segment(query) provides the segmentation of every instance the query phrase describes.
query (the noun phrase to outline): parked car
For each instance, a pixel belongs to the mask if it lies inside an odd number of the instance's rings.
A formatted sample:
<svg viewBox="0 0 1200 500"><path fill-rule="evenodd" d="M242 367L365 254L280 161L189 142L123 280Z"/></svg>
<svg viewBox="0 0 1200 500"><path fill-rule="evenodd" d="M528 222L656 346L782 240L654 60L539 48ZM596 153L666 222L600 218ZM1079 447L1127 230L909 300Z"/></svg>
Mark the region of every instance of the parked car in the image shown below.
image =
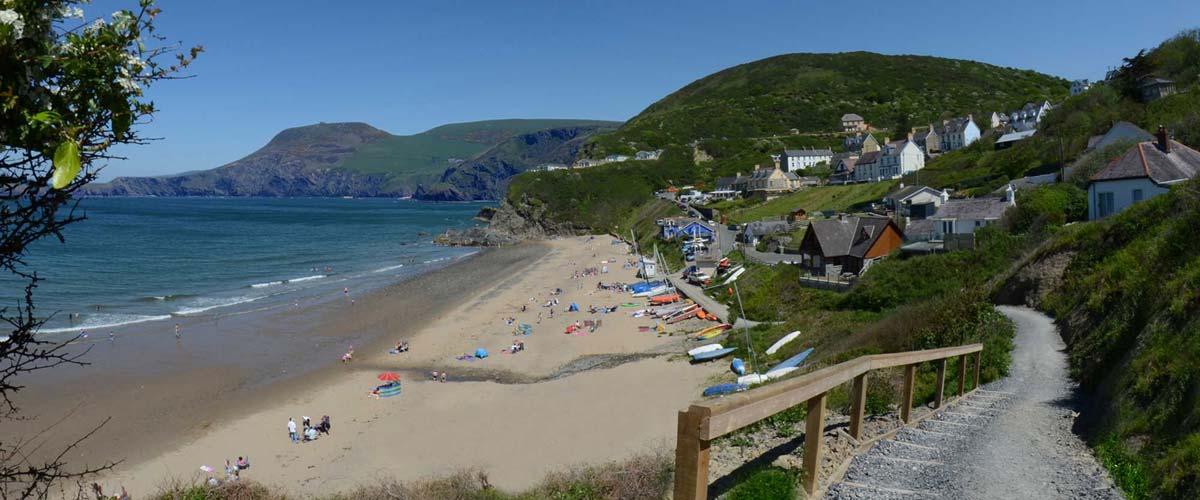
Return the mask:
<svg viewBox="0 0 1200 500"><path fill-rule="evenodd" d="M696 273L689 276L688 281L689 283L700 286L705 285L711 282L711 278L708 274L704 273Z"/></svg>

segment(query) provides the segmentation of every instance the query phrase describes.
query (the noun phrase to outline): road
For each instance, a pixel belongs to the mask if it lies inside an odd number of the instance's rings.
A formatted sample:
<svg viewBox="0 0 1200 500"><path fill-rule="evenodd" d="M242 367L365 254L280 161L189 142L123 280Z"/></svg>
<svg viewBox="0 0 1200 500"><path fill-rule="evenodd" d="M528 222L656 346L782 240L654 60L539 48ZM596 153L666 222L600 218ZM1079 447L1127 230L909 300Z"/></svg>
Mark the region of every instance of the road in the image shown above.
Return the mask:
<svg viewBox="0 0 1200 500"><path fill-rule="evenodd" d="M1085 444L1071 430L1076 403L1076 386L1069 378L1064 345L1050 317L1029 309L1003 306L997 308L1016 323L1017 331L1010 375L1004 379L990 383L913 428L902 430L895 439L878 442L867 454L856 457L842 482L831 487L825 499L900 498L1009 499L1119 499L1123 497Z"/></svg>

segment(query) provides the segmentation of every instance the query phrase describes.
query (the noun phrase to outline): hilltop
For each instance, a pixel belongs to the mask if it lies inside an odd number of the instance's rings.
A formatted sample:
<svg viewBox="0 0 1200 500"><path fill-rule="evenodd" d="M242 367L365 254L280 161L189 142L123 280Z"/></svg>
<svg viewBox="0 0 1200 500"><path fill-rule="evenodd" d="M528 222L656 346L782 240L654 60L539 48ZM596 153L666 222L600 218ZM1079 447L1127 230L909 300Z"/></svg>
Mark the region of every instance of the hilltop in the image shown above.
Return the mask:
<svg viewBox="0 0 1200 500"><path fill-rule="evenodd" d="M421 185L441 182L445 171L463 164L514 137L545 130L570 129L577 135L588 135L604 127L612 129L617 123L587 120L547 119L516 119L484 121L445 125L415 135L397 136L364 123L323 123L286 129L258 150L238 160L214 169L158 177L120 177L109 183L88 185L84 193L95 196L406 196L416 193Z"/></svg>
<svg viewBox="0 0 1200 500"><path fill-rule="evenodd" d="M706 76L653 103L614 133L594 139L595 153L627 152L636 146L657 147L706 139L759 137L788 134L794 128L801 134L834 131L844 113L857 113L876 126L906 131L913 125L922 125L942 118L944 113L982 116L991 112L1018 107L1028 101L1057 100L1067 95L1068 81L1033 71L1001 67L973 61L910 55L895 56L864 52L828 54L797 53L776 56L735 66Z"/></svg>

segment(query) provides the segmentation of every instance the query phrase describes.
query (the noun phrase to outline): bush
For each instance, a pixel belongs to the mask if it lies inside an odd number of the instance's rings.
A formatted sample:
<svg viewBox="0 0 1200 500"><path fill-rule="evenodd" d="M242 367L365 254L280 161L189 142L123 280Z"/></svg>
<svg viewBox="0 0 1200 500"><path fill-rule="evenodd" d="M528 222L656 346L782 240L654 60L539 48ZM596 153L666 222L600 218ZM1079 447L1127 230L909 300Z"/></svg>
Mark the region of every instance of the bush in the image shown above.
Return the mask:
<svg viewBox="0 0 1200 500"><path fill-rule="evenodd" d="M751 473L741 482L731 489L727 498L731 500L790 500L796 498L796 489L797 483L796 478L790 471L773 467L757 470Z"/></svg>
<svg viewBox="0 0 1200 500"><path fill-rule="evenodd" d="M1008 213L1006 222L1010 231L1018 233L1039 233L1048 228L1061 226L1069 222L1087 220L1087 191L1073 184L1063 183L1040 186L1018 193L1017 206Z"/></svg>

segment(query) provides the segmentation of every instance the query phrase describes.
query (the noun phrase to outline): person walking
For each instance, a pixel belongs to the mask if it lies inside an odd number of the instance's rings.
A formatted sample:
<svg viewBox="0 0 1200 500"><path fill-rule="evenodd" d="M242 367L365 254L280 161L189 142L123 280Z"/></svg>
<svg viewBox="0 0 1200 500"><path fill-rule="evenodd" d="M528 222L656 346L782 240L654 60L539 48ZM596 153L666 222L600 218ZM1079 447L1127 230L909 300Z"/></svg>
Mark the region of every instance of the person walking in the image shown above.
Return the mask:
<svg viewBox="0 0 1200 500"><path fill-rule="evenodd" d="M288 421L287 426L289 433L290 438L294 444L299 442L297 431L297 426L293 419L289 417Z"/></svg>

